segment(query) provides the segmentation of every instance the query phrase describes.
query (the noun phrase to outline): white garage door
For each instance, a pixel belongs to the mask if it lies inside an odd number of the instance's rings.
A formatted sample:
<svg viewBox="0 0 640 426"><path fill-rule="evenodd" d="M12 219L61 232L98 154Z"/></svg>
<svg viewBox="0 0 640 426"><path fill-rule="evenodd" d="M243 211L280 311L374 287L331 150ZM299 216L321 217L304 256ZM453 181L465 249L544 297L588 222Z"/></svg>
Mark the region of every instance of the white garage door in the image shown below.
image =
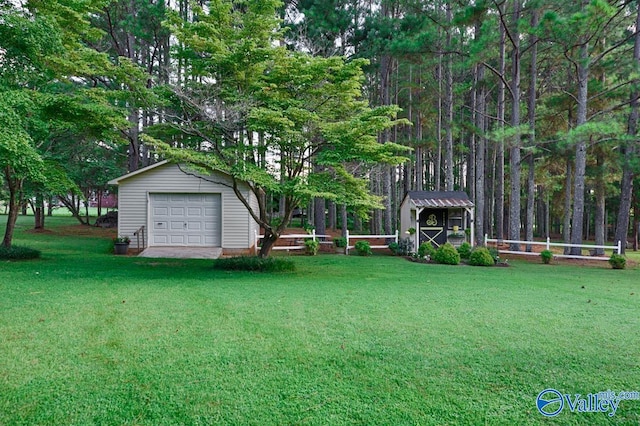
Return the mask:
<svg viewBox="0 0 640 426"><path fill-rule="evenodd" d="M221 201L220 194L150 194L151 210L151 245L158 246L221 246Z"/></svg>

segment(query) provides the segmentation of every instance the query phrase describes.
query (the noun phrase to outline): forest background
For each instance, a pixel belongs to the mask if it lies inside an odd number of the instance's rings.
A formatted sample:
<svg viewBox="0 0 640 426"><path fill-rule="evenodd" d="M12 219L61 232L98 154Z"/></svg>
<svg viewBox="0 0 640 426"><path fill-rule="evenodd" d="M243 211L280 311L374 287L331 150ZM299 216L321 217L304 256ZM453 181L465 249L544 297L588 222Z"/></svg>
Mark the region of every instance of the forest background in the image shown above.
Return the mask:
<svg viewBox="0 0 640 426"><path fill-rule="evenodd" d="M635 1L378 1L344 0L314 1L58 0L0 1L0 167L3 171L1 199L6 200L10 218L2 244L11 244L10 224L28 202L36 213L36 227L43 227L47 209L58 199L83 222L82 200L102 199L110 179L155 163L167 155L203 167L219 168L256 183L263 202L256 218L278 235L287 225L294 209L302 208L318 233L349 226L387 235L397 229L399 204L407 190L464 190L476 204L476 242L486 233L499 239L528 239L551 235L576 244L591 238L599 245L609 240L638 242L638 155L637 137L640 48L640 4Z"/></svg>

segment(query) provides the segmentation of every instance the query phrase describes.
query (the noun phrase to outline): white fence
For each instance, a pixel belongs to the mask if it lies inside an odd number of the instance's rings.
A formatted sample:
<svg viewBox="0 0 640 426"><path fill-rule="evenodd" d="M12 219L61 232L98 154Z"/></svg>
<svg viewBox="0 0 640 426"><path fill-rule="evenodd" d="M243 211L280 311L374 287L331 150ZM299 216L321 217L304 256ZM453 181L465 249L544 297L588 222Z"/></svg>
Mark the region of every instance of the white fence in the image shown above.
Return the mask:
<svg viewBox="0 0 640 426"><path fill-rule="evenodd" d="M399 233L397 229L395 234L387 235L351 235L347 229L346 235L347 243L346 250L346 254L348 254L349 250L355 248L355 244L350 246L350 240L358 240L383 239L381 238L388 239L393 239L395 243L398 243L399 237ZM371 245L370 247L373 249L388 248L388 244L383 245Z"/></svg>
<svg viewBox="0 0 640 426"><path fill-rule="evenodd" d="M485 246L489 243L495 243L497 248L497 244L518 244L528 246L528 245L532 246L536 245L540 246L544 246L546 250L550 250L553 247L565 247L595 250L595 249L612 250L614 253L621 254L621 243L619 240L616 246L598 245L571 244L565 243L552 243L548 237L546 242L511 240L505 240L489 239L485 233ZM609 257L597 256L574 255L570 254L558 254L554 253L554 257L563 258L585 259L594 260L609 260ZM539 253L535 252L504 250L497 249L499 253L525 255L535 255L539 256Z"/></svg>
<svg viewBox="0 0 640 426"><path fill-rule="evenodd" d="M291 239L292 241L291 245L280 245L272 247L272 250L303 250L306 248L303 242L307 239L315 240L319 238L332 238L331 235L316 234L314 229L311 234L289 234L281 235L278 239ZM353 249L356 245L350 245L350 240L368 240L385 238L383 239L393 239L397 244L399 239L399 233L397 230L395 234L387 235L351 235L347 229L346 236L347 241L346 252L348 254L349 249ZM256 236L255 254L257 254L259 249L258 241L264 238L264 235L259 235L256 231L255 238ZM386 248L389 246L387 245L371 245L371 249Z"/></svg>
<svg viewBox="0 0 640 426"><path fill-rule="evenodd" d="M289 234L281 235L278 239L291 239L292 241L290 245L277 246L273 246L271 250L302 250L306 249L304 242L307 239L311 239L314 241L319 238L331 238L331 235L316 234L314 229L312 233L306 234ZM265 235L260 235L256 233L256 237L255 254L257 255L259 250L258 241L264 238Z"/></svg>

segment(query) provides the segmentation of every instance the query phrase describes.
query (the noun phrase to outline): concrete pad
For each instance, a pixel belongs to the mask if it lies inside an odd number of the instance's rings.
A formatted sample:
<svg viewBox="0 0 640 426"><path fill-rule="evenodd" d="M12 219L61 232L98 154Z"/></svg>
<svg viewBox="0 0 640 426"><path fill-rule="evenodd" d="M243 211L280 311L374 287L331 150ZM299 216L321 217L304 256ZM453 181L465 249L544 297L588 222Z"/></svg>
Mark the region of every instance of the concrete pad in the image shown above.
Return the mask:
<svg viewBox="0 0 640 426"><path fill-rule="evenodd" d="M138 255L139 257L156 258L169 258L192 259L216 259L220 257L222 253L222 248L218 247L148 247Z"/></svg>

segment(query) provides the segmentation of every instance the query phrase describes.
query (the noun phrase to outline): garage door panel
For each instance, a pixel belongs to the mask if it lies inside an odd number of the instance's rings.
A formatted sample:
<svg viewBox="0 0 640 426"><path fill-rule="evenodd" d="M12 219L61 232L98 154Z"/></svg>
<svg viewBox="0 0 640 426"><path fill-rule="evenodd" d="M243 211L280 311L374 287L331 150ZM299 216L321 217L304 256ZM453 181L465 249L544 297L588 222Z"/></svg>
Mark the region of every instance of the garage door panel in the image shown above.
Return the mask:
<svg viewBox="0 0 640 426"><path fill-rule="evenodd" d="M153 239L154 246L155 245L168 245L169 241L167 236L165 235L155 235Z"/></svg>
<svg viewBox="0 0 640 426"><path fill-rule="evenodd" d="M170 229L174 231L180 231L184 229L185 229L185 222L183 221L171 221L170 224Z"/></svg>
<svg viewBox="0 0 640 426"><path fill-rule="evenodd" d="M187 216L190 217L197 217L199 218L204 217L203 210L205 209L198 207L188 207L187 212Z"/></svg>
<svg viewBox="0 0 640 426"><path fill-rule="evenodd" d="M204 246L221 246L221 194L150 194L152 217L152 234L151 243L155 245L181 245Z"/></svg>
<svg viewBox="0 0 640 426"><path fill-rule="evenodd" d="M198 231L203 230L204 226L203 222L199 221L190 221L186 223L186 228L189 232L194 231Z"/></svg>
<svg viewBox="0 0 640 426"><path fill-rule="evenodd" d="M169 209L166 207L154 207L153 212L154 216L158 217L159 216L165 216L165 217L169 215Z"/></svg>

